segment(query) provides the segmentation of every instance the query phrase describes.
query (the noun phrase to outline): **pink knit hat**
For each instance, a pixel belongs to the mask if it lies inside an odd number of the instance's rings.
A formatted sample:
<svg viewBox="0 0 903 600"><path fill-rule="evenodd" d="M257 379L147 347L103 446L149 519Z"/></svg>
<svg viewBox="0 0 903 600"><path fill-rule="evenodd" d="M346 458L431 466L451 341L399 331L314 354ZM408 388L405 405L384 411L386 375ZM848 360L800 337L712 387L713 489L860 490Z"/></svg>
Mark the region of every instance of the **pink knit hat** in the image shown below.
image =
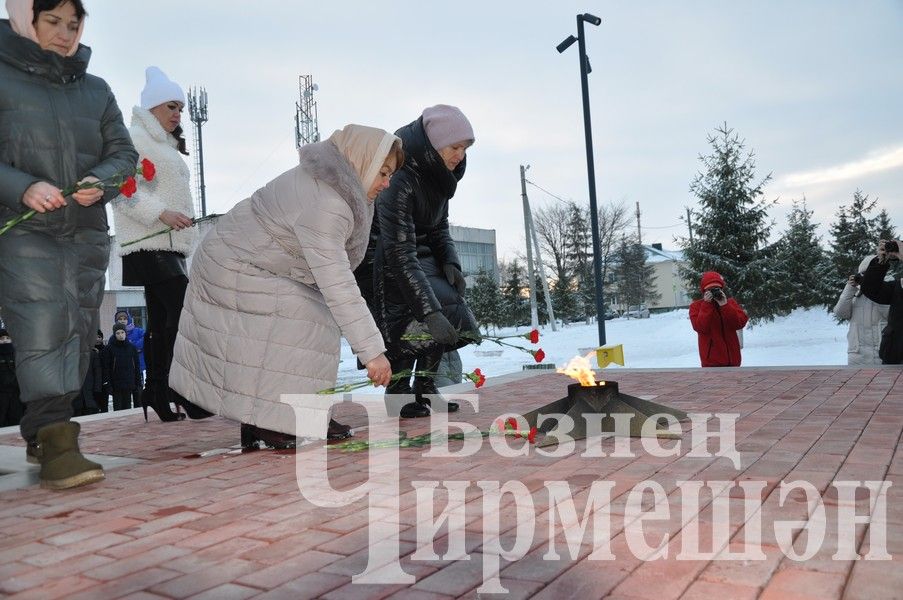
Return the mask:
<svg viewBox="0 0 903 600"><path fill-rule="evenodd" d="M422 117L424 128L427 136L434 149L439 150L447 146L463 142L469 146L473 144L475 139L471 124L461 110L453 106L441 104L424 109Z"/></svg>

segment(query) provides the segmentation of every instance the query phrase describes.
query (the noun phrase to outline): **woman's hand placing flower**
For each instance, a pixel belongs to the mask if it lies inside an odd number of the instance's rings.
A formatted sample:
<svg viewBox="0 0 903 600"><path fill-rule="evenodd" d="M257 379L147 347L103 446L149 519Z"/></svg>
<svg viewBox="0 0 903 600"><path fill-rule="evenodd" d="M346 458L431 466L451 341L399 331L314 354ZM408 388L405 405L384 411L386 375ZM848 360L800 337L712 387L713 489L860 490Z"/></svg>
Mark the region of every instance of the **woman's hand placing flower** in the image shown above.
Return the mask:
<svg viewBox="0 0 903 600"><path fill-rule="evenodd" d="M374 386L388 386L391 381L392 375L391 366L384 354L381 354L365 364L368 374L368 378L372 381Z"/></svg>

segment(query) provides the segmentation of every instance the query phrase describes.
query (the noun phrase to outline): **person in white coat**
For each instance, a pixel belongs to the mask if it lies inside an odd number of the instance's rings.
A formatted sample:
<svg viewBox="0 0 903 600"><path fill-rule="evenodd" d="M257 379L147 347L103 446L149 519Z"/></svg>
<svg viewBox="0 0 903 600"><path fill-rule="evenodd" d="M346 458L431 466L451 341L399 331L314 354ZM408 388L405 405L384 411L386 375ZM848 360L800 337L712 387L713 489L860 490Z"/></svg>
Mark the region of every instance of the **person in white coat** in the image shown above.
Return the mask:
<svg viewBox="0 0 903 600"><path fill-rule="evenodd" d="M145 357L147 365L147 381L140 396L146 420L149 405L162 421L174 421L185 415L171 411L170 402L182 405L193 419L211 416L189 403L170 389L167 383L180 314L188 281L187 259L197 241L197 230L193 226L193 202L190 187L190 171L183 157L186 153L180 118L185 105L185 92L156 66L146 68L146 84L140 95L140 105L133 108L129 132L141 159L149 159L155 166L156 177L140 186L131 198L119 197L113 204L113 213L122 264L122 281L124 285L143 286L147 310ZM131 243L166 228L171 226L173 231Z"/></svg>
<svg viewBox="0 0 903 600"><path fill-rule="evenodd" d="M875 303L861 293L856 275L851 274L833 310L835 317L842 320L849 320L847 361L847 365L881 365L882 361L878 354L883 330L887 323L889 306ZM858 273L864 273L874 256L866 256L859 266Z"/></svg>
<svg viewBox="0 0 903 600"><path fill-rule="evenodd" d="M299 165L283 173L219 218L194 255L186 300L181 318L169 383L176 391L205 409L242 423L242 447L256 447L259 440L276 449L292 447L295 442L295 413L292 406L280 398L284 394L313 394L336 385L341 336L346 339L375 385L388 385L392 374L383 339L351 272L365 256L376 196L388 186L389 178L405 161L400 139L380 129L350 124L326 140L301 147ZM327 438L336 439L349 436L349 427L330 420Z"/></svg>

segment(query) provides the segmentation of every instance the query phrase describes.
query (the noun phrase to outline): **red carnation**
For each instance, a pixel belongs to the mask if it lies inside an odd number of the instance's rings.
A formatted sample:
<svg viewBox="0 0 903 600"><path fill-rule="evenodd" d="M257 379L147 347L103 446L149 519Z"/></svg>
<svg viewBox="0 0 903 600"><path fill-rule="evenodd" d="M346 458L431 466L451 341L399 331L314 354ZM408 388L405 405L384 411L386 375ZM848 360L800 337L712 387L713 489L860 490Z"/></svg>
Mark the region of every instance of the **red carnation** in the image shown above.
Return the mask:
<svg viewBox="0 0 903 600"><path fill-rule="evenodd" d="M476 375L478 379L474 382L477 389L484 385L486 378L479 368L474 369L474 375Z"/></svg>
<svg viewBox="0 0 903 600"><path fill-rule="evenodd" d="M535 444L535 440L537 433L537 428L532 426L527 437L529 443L531 444Z"/></svg>
<svg viewBox="0 0 903 600"><path fill-rule="evenodd" d="M517 429L517 420L513 417L509 417L507 420L507 424L508 428L516 431Z"/></svg>
<svg viewBox="0 0 903 600"><path fill-rule="evenodd" d="M156 171L155 166L153 162L146 158L141 160L141 166L139 170L141 174L146 181L151 181L154 179Z"/></svg>
<svg viewBox="0 0 903 600"><path fill-rule="evenodd" d="M535 351L531 351L531 353L537 363L541 363L544 359L545 355L544 351L541 348Z"/></svg>
<svg viewBox="0 0 903 600"><path fill-rule="evenodd" d="M120 191L125 197L130 198L137 190L137 184L135 178L129 175L120 187Z"/></svg>
<svg viewBox="0 0 903 600"><path fill-rule="evenodd" d="M540 335L538 329L533 329L525 336L530 342L534 344L538 343Z"/></svg>

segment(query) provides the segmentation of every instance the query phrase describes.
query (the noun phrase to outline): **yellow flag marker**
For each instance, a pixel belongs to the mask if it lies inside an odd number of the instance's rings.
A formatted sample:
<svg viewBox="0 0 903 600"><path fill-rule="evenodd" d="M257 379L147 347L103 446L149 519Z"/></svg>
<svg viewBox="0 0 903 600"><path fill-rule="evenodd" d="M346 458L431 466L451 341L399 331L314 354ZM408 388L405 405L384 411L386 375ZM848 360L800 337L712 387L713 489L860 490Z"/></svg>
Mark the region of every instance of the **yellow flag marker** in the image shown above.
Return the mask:
<svg viewBox="0 0 903 600"><path fill-rule="evenodd" d="M597 361L600 368L604 368L613 362L618 364L624 366L623 344L619 344L615 345L601 347L596 350Z"/></svg>

